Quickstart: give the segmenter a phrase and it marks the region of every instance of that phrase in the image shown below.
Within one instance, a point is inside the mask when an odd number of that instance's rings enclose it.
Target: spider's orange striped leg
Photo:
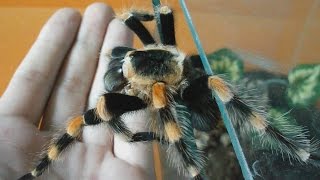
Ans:
[[[117,59],[119,61],[123,60],[128,52],[131,51],[137,50],[135,49],[130,47],[122,46],[118,46],[116,47],[111,50],[110,57],[113,59]]]
[[[130,13],[136,18],[141,21],[150,21],[154,20],[154,15],[150,13],[142,11],[131,11]]]
[[[293,158],[300,162],[313,163],[313,157],[312,151],[317,147],[311,142],[303,128],[297,125],[286,124],[280,129],[275,126],[267,120],[268,118],[266,111],[259,103],[259,97],[246,97],[240,93],[236,92],[233,87],[220,77],[215,75],[210,76],[204,76],[194,81],[202,81],[202,84],[207,86],[208,89],[213,90],[225,105],[228,115],[235,126],[239,128],[243,132],[249,134],[253,132],[257,133],[262,142],[274,152],[278,152],[282,154],[286,154],[288,158]]]
[[[80,136],[83,126],[97,125],[103,122],[104,121],[96,116],[95,111],[94,109],[91,110],[87,111],[84,115],[80,116],[78,116],[70,120],[66,129],[66,133],[61,136],[55,141],[50,146],[45,154],[35,168],[29,173],[18,179],[21,180],[30,180],[35,178],[41,175],[48,167],[53,161],[57,160],[60,154],[76,140]]]
[[[153,20],[154,16],[150,14],[145,13],[133,12],[127,12],[119,16],[119,20],[120,19],[136,34],[145,46],[149,45],[154,44],[156,43],[154,39],[150,33],[146,28],[141,22],[142,21],[148,21]]]
[[[153,141],[155,140],[160,142],[162,143],[166,142],[162,139],[164,138],[159,137],[159,136],[152,132],[138,132],[134,134],[133,135],[130,141],[131,142],[148,142]],[[167,145],[167,142],[166,143]]]
[[[179,169],[183,169],[184,172],[189,174],[192,178],[196,179],[201,177],[200,172],[204,163],[203,157],[201,153],[197,148],[194,140],[193,129],[190,120],[188,116],[187,110],[184,106],[177,103],[174,99],[172,94],[163,82],[158,82],[153,85],[152,90],[152,99],[153,107],[157,109],[159,113],[159,117],[158,115],[160,126],[162,127],[161,132],[164,132],[163,136],[166,141],[170,144],[168,149],[171,161],[173,165]]]
[[[166,45],[176,46],[175,32],[174,25],[174,20],[173,11],[167,6],[161,6],[159,10],[160,16],[161,30],[162,36],[163,38],[161,39],[163,44]]]
[[[153,106],[159,113],[159,122],[161,126],[161,130],[157,130],[160,132],[164,132],[163,136],[171,143],[173,143],[177,141],[181,138],[181,130],[177,123],[177,120],[175,116],[171,106],[174,101],[171,96],[170,93],[166,87],[165,83],[161,82],[156,82],[152,87],[152,100]]]
[[[221,117],[215,98],[212,97],[212,90],[216,94],[225,105],[227,109],[229,115],[234,124],[235,125],[241,128],[248,127],[255,131],[263,131],[267,129],[268,125],[265,115],[264,111],[260,110],[256,108],[235,92],[231,85],[224,80],[220,77],[216,75],[209,76],[205,75],[190,82],[189,86],[185,88],[182,94],[182,99],[184,99],[191,107],[192,114],[197,114],[196,118],[200,123],[193,122],[196,129],[203,130],[207,130],[200,124],[210,125],[212,129],[217,122],[209,122],[212,121],[217,121],[221,120]],[[197,110],[196,106],[200,106]],[[202,95],[204,98],[199,97]],[[209,109],[212,109],[209,113]],[[245,124],[250,126],[244,126]]]
[[[208,88],[208,76],[203,76],[189,82],[187,87],[181,92],[181,97],[188,107],[190,109],[192,126],[194,128],[201,131],[209,131],[216,127],[217,124],[221,122],[221,117],[219,109],[214,97],[212,95],[212,90]]]
[[[147,105],[140,99],[136,97],[115,93],[108,93],[101,96],[98,101],[97,106],[95,109],[88,110],[84,115],[73,118],[68,124],[66,129],[66,133],[56,140],[49,148],[36,167],[29,173],[21,177],[19,180],[30,180],[35,178],[41,175],[48,167],[52,162],[58,159],[59,155],[77,139],[81,136],[81,133],[84,126],[88,126],[97,125],[101,123],[107,123],[114,132],[125,136],[131,139],[133,134],[127,127],[121,119],[121,115],[127,112],[138,110],[146,107]]]
[[[132,112],[143,109],[147,107],[147,105],[144,101],[137,97],[116,93],[107,93],[105,94],[99,98],[98,103],[96,108],[96,112],[98,116],[99,117],[108,124],[108,126],[112,129],[114,133],[118,134],[123,135],[130,140],[133,134],[128,128],[121,118],[121,115],[128,112]]]

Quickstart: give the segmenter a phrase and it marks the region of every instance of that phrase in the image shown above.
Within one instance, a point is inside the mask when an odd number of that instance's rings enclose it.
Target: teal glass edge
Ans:
[[[160,18],[156,18],[160,16],[159,9],[161,5],[160,0],[152,0],[153,10],[154,8],[155,15],[156,19],[155,17],[158,32],[160,40],[163,41],[163,35],[162,37],[161,27]]]
[[[216,96],[213,92],[213,96],[215,96],[217,103],[223,119],[224,124],[230,137],[231,141],[232,144],[241,168],[242,172],[243,175],[246,180],[253,180],[253,177],[247,162],[241,146],[238,137],[230,119],[226,111],[225,105],[223,103],[219,98],[220,97]],[[184,0],[179,0],[180,4],[181,7],[190,31],[192,35],[195,45],[196,43],[197,50],[201,58],[202,63],[206,72],[208,75],[212,75],[213,73],[210,66],[204,50],[202,47],[201,42],[194,26],[192,20],[191,16],[187,8],[187,6]],[[152,0],[155,1],[159,1],[157,0]]]

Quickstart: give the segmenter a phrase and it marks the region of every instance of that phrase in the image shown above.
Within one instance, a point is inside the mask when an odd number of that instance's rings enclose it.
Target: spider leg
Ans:
[[[137,97],[133,96],[126,95],[118,93],[107,93],[105,94],[99,98],[96,109],[98,117],[99,117],[108,123],[109,127],[113,130],[114,133],[123,135],[129,139],[131,139],[132,135],[133,135],[126,125],[122,120],[121,115],[128,112],[131,112],[146,108],[148,106],[147,105],[144,101]]]
[[[192,138],[193,134],[187,134],[191,132],[182,132],[182,134],[187,135],[188,135],[188,137],[182,138],[178,141],[173,144],[170,144],[175,148],[169,148],[169,151],[171,151],[171,155],[170,159],[177,159],[179,160],[174,160],[172,161],[176,161],[174,165],[178,167],[178,169],[181,168],[188,171],[188,172],[193,178],[193,180],[204,180],[200,172],[204,163],[203,161],[204,157],[202,156],[202,152],[199,151],[196,146],[194,139]],[[129,142],[148,142],[156,140],[160,142],[161,144],[165,144],[170,146],[169,142],[165,141],[154,133],[152,132],[138,132],[132,136],[132,140]],[[181,156],[181,158],[177,158],[177,156]],[[192,127],[190,127],[191,129],[192,131]]]
[[[113,58],[114,59],[119,58],[121,60],[126,56],[127,52],[135,50],[134,48],[122,46],[118,46],[118,47],[113,48],[110,55],[112,59]]]
[[[159,118],[161,125],[164,129],[165,134],[164,135],[167,140],[172,143],[178,141],[181,137],[181,130],[177,123],[176,117],[174,115],[172,111],[170,106],[173,101],[172,96],[171,98],[168,91],[166,88],[165,83],[160,82],[156,82],[152,87],[152,101],[154,108],[158,110],[159,114]]]
[[[135,11],[131,11],[131,14],[139,20],[142,21],[150,21],[154,20],[154,15],[150,13],[146,12]]]
[[[130,141],[131,142],[145,142],[152,141],[157,140],[155,141],[163,142],[163,141],[159,136],[152,132],[140,132],[133,134],[133,135]]]
[[[80,136],[83,126],[97,125],[103,122],[103,120],[97,117],[94,110],[89,110],[82,116],[78,116],[72,119],[71,120],[68,125],[66,129],[66,133],[61,136],[55,141],[50,146],[45,154],[35,168],[29,173],[19,178],[19,180],[29,180],[34,179],[42,174],[48,167],[53,161],[57,160],[59,155],[76,140]]]
[[[268,122],[266,113],[264,109],[259,108],[257,104],[252,99],[244,98],[235,91],[228,83],[218,76],[214,75],[210,76],[202,76],[194,81],[203,81],[203,85],[207,86],[208,89],[213,90],[225,105],[228,115],[235,126],[240,128],[241,131],[247,133],[248,135],[253,132],[258,134],[261,142],[273,150],[280,153],[288,156],[288,158],[292,158],[302,162],[311,162],[312,155],[311,154],[312,150],[315,148],[309,139],[302,127],[299,127],[295,125],[289,125],[285,128],[279,129],[274,126]]]
[[[157,82],[152,87],[152,99],[153,107],[157,109],[159,113],[159,120],[164,130],[164,137],[169,143],[169,159],[172,159],[172,164],[185,172],[186,171],[194,178],[200,178],[200,172],[204,163],[203,157],[201,152],[197,149],[194,138],[193,131],[189,116],[185,107],[176,103],[171,95],[170,90],[166,89],[165,83]]]
[[[104,81],[105,89],[110,92],[113,92],[121,90],[127,84],[127,80],[123,75],[122,66],[124,61],[123,60],[128,52],[135,50],[134,48],[119,46],[120,47],[115,47],[108,55],[110,59],[110,61],[108,65],[107,71],[104,76]]]
[[[190,110],[191,116],[191,120],[193,128],[202,131],[209,131],[213,129],[221,121],[221,117],[219,109],[214,97],[212,95],[212,91],[208,87],[207,82],[208,76],[203,76],[190,82],[188,86],[184,89],[181,95],[184,102],[186,102]]]
[[[185,174],[189,174],[194,180],[202,180],[203,178],[202,174],[200,173],[204,167],[205,163],[205,157],[203,151],[199,150],[195,142],[194,132],[191,120],[192,116],[189,109],[190,108],[178,103],[177,103],[173,106],[175,106],[175,112],[178,122],[179,126],[182,131],[182,137],[177,141],[171,144],[168,149],[169,153],[169,158],[171,159],[171,163],[174,165]]]
[[[203,180],[203,178],[201,174],[200,175],[200,171],[202,167],[204,158],[201,153],[197,148],[193,138],[192,139],[193,134],[187,134],[191,132],[183,132],[183,134],[188,135],[188,137],[182,138],[178,141],[173,144],[173,145],[178,153],[179,154],[173,153],[172,153],[170,159],[174,159],[181,155],[181,159],[177,160],[181,162],[176,162],[176,166],[182,166],[177,164],[182,164],[183,168],[187,170],[189,174],[193,177],[193,180]],[[156,140],[163,144],[170,144],[169,142],[165,141],[152,132],[137,132],[139,133],[135,133],[132,137],[132,140],[129,142],[147,142],[151,141]],[[171,150],[172,151],[172,147]]]
[[[41,175],[48,167],[52,162],[58,159],[59,155],[77,139],[80,137],[82,130],[84,126],[88,126],[97,125],[101,123],[106,123],[112,129],[114,133],[118,134],[123,135],[130,140],[133,134],[127,127],[122,120],[120,116],[125,113],[145,108],[147,105],[140,99],[136,97],[115,93],[108,93],[101,96],[98,101],[97,105],[95,109],[88,110],[84,115],[73,118],[68,124],[66,129],[66,133],[56,140],[48,149],[46,153],[42,158],[34,170],[18,179],[21,180],[30,180],[35,178]]]
[[[194,180],[203,180],[203,176],[201,174],[201,170],[202,170],[205,163],[204,162],[204,158],[202,152],[198,150],[196,145],[194,139],[190,140],[189,141],[190,137],[185,137],[187,138],[182,138],[178,141],[174,143],[174,145],[178,153],[179,154],[175,154],[175,156],[181,156],[180,162],[176,162],[182,164],[183,171],[187,170],[187,171],[192,178]],[[181,165],[177,165],[179,170]],[[173,158],[178,158],[176,157],[170,157]],[[191,129],[192,131],[192,126]]]
[[[140,21],[143,20],[150,20],[147,18],[145,18],[152,15],[143,15],[136,12],[128,12],[121,15],[120,18],[133,32],[137,35],[145,46],[157,43],[155,41],[148,30],[146,28]]]
[[[158,31],[162,33],[162,38],[161,40],[164,45],[170,45],[175,46],[176,44],[175,34],[174,23],[174,18],[172,10],[167,6],[163,6],[159,8],[160,15],[161,31]]]

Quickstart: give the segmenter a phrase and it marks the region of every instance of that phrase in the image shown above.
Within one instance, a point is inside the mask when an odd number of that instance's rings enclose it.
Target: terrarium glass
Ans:
[[[254,179],[320,179],[320,172],[316,164],[320,165],[318,145],[317,141],[320,137],[320,44],[320,7],[318,1],[284,1],[268,0],[256,1],[252,0],[238,1],[209,0],[201,4],[197,1],[185,0],[191,16],[212,69],[215,74],[223,74],[238,90],[240,94],[248,97],[253,101],[257,101],[259,106],[265,107],[270,124],[287,136],[298,141],[301,136],[311,140],[311,157],[316,160],[312,163],[300,162],[285,154],[281,153],[281,148],[287,148],[283,146],[279,146],[275,143],[267,145],[262,141],[259,134],[242,132],[235,127],[251,174]],[[199,145],[204,149],[208,156],[209,161],[206,171],[208,179],[242,179],[241,171],[226,131],[222,126],[207,134],[200,132],[196,132]]]

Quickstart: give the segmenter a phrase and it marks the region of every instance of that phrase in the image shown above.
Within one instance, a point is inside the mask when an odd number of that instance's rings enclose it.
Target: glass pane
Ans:
[[[187,4],[201,41],[214,72],[225,76],[236,88],[238,92],[248,104],[264,107],[268,121],[268,125],[259,124],[261,129],[255,132],[245,126],[236,127],[248,164],[255,179],[319,179],[320,174],[315,165],[319,165],[319,153],[317,141],[320,137],[319,127],[320,123],[320,55],[319,51],[320,33],[320,7],[318,1],[300,1],[296,0],[290,1],[263,0],[259,1],[250,0],[234,1],[213,0],[209,1],[198,1],[186,0]],[[242,177],[231,143],[224,128],[217,128],[208,134],[201,132],[197,132],[198,142],[208,155],[209,162],[206,172],[210,179],[238,179]],[[260,128],[258,124],[249,127]],[[252,119],[247,118],[253,125]]]

